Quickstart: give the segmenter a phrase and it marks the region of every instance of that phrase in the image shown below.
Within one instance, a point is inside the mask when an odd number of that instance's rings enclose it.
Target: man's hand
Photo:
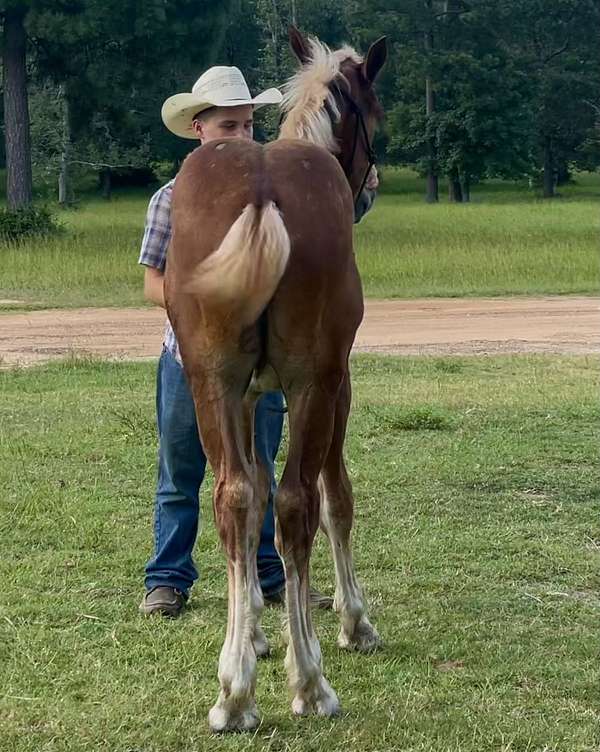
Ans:
[[[164,290],[164,274],[158,269],[149,266],[145,268],[144,283],[144,295],[146,299],[165,309]]]
[[[376,191],[379,185],[378,173],[376,167],[373,165],[370,170],[366,180],[365,187],[369,190]]]

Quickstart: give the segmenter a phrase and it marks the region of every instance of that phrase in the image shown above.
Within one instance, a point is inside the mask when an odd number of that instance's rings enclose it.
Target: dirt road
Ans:
[[[479,299],[367,300],[365,318],[357,336],[355,351],[395,354],[434,354],[565,353],[600,353],[600,303],[598,299],[582,297],[546,297],[542,298]],[[0,313],[0,366],[29,365],[74,353],[129,359],[156,358],[160,350],[165,312],[158,309],[87,308],[71,310],[43,310],[24,313]]]

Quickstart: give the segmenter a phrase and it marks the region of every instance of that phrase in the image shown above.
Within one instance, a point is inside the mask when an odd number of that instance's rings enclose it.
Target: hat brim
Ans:
[[[192,122],[194,115],[204,110],[214,107],[233,107],[250,105],[257,109],[267,105],[281,103],[283,96],[277,88],[271,88],[250,99],[210,100],[192,93],[183,93],[174,95],[168,98],[164,103],[161,110],[161,116],[164,124],[171,132],[180,137],[195,140],[200,139],[193,129]]]

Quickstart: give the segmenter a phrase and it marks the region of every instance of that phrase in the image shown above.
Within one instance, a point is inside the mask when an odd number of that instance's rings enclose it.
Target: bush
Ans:
[[[0,239],[7,241],[14,241],[36,235],[43,236],[60,232],[63,228],[48,208],[31,206],[14,211],[4,209],[0,209]]]
[[[126,169],[124,168],[111,170],[111,182],[113,187],[147,187],[158,182],[157,176],[150,167],[134,167]]]

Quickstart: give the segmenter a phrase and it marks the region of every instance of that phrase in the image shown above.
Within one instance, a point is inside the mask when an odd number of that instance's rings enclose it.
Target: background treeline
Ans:
[[[594,0],[273,0],[0,0],[0,12],[3,28],[3,140],[0,162],[7,167],[7,203],[12,209],[30,203],[33,185],[56,185],[61,203],[70,201],[77,176],[94,171],[106,196],[117,182],[145,182],[174,173],[193,144],[170,135],[158,116],[165,97],[189,89],[201,71],[212,63],[234,64],[242,69],[252,89],[281,84],[295,67],[287,48],[287,27],[291,23],[333,45],[348,41],[362,51],[380,34],[389,36],[390,58],[377,86],[387,117],[376,143],[381,161],[415,167],[426,178],[426,199],[437,201],[439,177],[448,182],[451,200],[468,201],[472,185],[486,177],[527,178],[549,198],[573,170],[595,170],[600,164],[599,114],[600,110],[600,2]],[[256,137],[264,139],[274,136],[278,115],[272,111],[259,118]]]

